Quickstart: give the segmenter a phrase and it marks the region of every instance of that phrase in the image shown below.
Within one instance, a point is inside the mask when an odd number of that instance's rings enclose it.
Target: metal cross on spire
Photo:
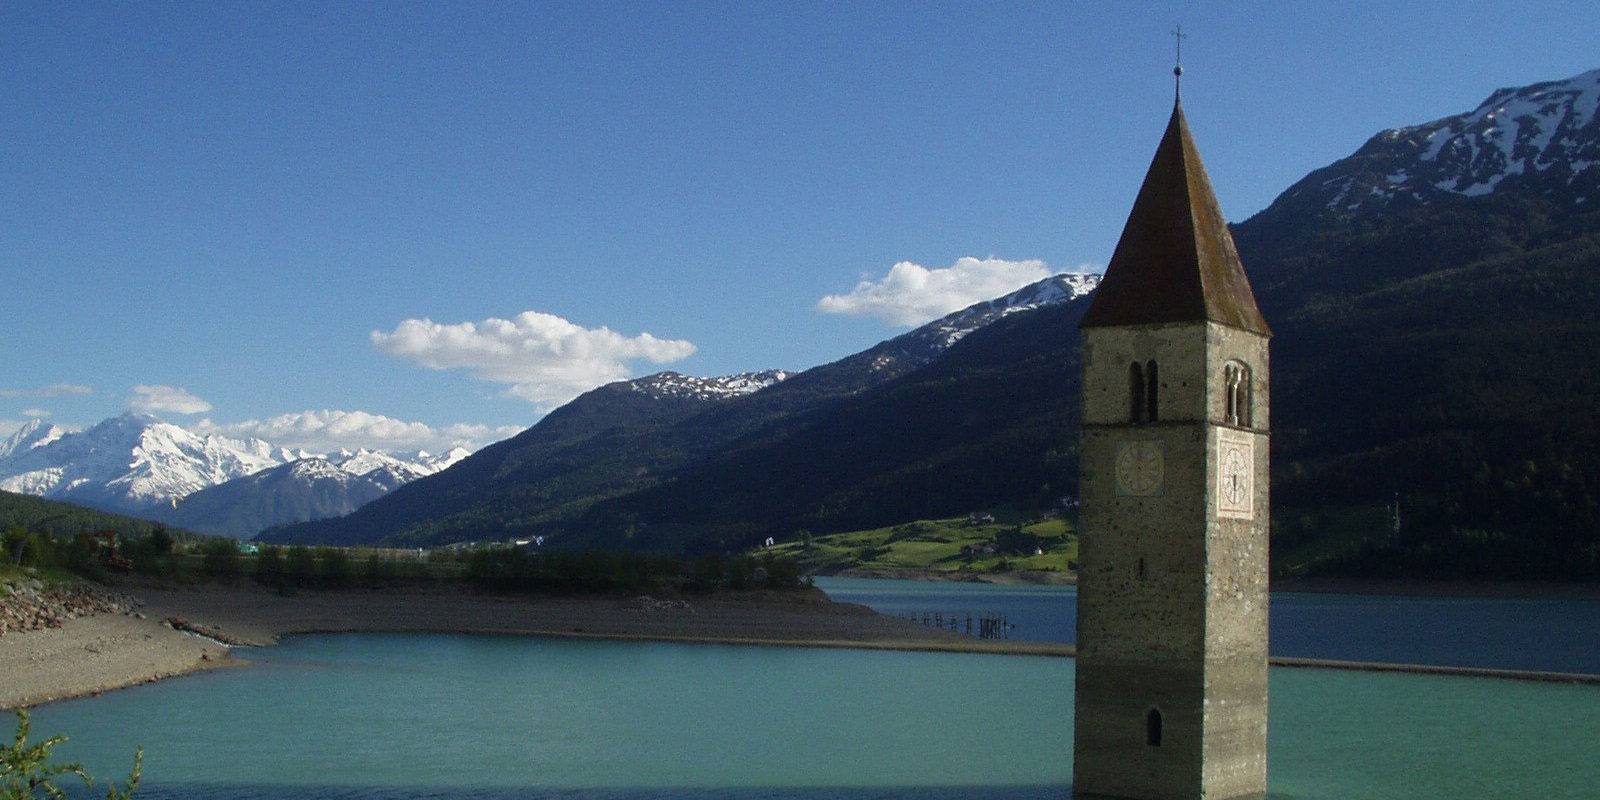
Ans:
[[[1181,98],[1181,77],[1183,72],[1181,64],[1181,50],[1182,40],[1188,37],[1181,31],[1181,25],[1178,25],[1173,32],[1176,46],[1175,61],[1173,72],[1175,79],[1175,98]]]

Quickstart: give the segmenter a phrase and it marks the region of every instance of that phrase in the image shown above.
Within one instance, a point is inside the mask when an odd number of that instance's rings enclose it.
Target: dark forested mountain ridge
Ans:
[[[135,538],[147,536],[156,530],[165,528],[161,523],[113,513],[65,502],[0,490],[0,532],[15,531],[41,533],[61,538],[73,537],[82,532],[113,532],[120,536]]]
[[[1542,199],[1502,197],[1476,199],[1460,208],[1401,211],[1390,226],[1363,225],[1342,239],[1336,226],[1308,234],[1329,254],[1361,268],[1330,282],[1284,280],[1258,295],[1278,334],[1273,343],[1274,503],[1279,513],[1279,552],[1292,555],[1296,538],[1331,533],[1321,512],[1332,506],[1383,506],[1399,500],[1402,526],[1394,541],[1374,547],[1359,566],[1342,557],[1326,567],[1340,572],[1479,577],[1600,577],[1600,430],[1596,423],[1600,400],[1600,214],[1550,214]],[[1416,242],[1427,231],[1446,253],[1430,271],[1419,271]],[[1460,243],[1471,237],[1480,242],[1476,252]],[[1285,265],[1263,257],[1262,270]],[[1378,256],[1387,248],[1397,254],[1390,262]]]
[[[583,454],[597,442],[614,441],[619,431],[649,427],[696,413],[709,405],[781,382],[789,373],[770,371],[743,374],[722,379],[695,379],[668,372],[602,386],[553,411],[533,427],[512,438],[485,447],[448,470],[408,484],[346,516],[270,528],[259,537],[266,541],[353,544],[394,541],[388,534],[408,528],[417,522],[466,514],[470,518],[499,518],[496,508],[482,509],[486,497],[505,487],[519,487],[552,475],[566,477],[569,484],[592,461]],[[498,534],[503,524],[487,524],[488,528],[471,530],[462,540]],[[545,495],[522,492],[530,504]],[[581,487],[568,485],[567,491],[581,491]]]
[[[769,424],[716,455],[649,489],[606,500],[567,527],[576,543],[696,551],[753,546],[768,535],[787,540],[801,530],[827,532],[879,526],[908,520],[955,515],[1005,502],[1046,509],[1075,491],[1078,390],[1076,325],[1089,300],[1084,297],[1006,317],[970,334],[930,365],[835,402]]]
[[[405,486],[345,517],[267,530],[261,539],[288,542],[435,544],[474,539],[497,538],[534,531],[559,534],[596,502],[652,487],[676,473],[715,458],[763,429],[902,377],[933,362],[958,343],[995,322],[1037,308],[1061,304],[1090,292],[1099,276],[1063,274],[954,313],[861,352],[744,393],[680,391],[681,387],[699,380],[666,373],[600,387],[559,408],[524,433],[481,450],[452,469]]]
[[[1571,79],[1497,91],[1475,111],[1424,125],[1380,133],[1352,156],[1309,175],[1257,216],[1235,227],[1235,238],[1274,330],[1274,502],[1280,513],[1275,542],[1285,568],[1357,574],[1451,577],[1600,577],[1600,389],[1600,124],[1599,69]],[[1338,527],[1328,509],[1345,506],[1384,507],[1399,501],[1399,532],[1348,551],[1317,542]]]

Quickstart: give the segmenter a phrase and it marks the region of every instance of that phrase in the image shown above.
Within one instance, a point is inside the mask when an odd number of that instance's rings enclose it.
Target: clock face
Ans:
[[[1217,436],[1217,483],[1216,504],[1218,517],[1250,520],[1254,518],[1254,439],[1249,435],[1231,431],[1219,430]]]
[[[1248,479],[1243,454],[1236,449],[1227,453],[1223,468],[1222,491],[1229,505],[1237,506],[1242,504],[1245,498]]]
[[[1119,442],[1114,468],[1117,494],[1125,496],[1155,496],[1161,493],[1164,480],[1164,450],[1162,441],[1146,441]]]

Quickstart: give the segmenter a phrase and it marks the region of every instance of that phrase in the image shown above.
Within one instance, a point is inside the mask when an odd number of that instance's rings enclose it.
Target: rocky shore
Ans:
[[[36,631],[57,628],[75,619],[100,614],[137,614],[139,603],[132,595],[85,583],[69,584],[48,584],[36,577],[26,576],[21,578],[0,580],[0,638],[12,632]]]
[[[233,663],[225,646],[178,630],[158,616],[146,613],[141,600],[131,593],[84,583],[50,583],[31,575],[0,580],[0,704],[0,710],[110,690]]]

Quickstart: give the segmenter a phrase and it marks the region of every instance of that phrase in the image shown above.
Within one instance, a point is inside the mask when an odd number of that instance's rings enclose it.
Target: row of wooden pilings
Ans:
[[[926,626],[948,629],[953,632],[962,632],[984,639],[1008,639],[1011,627],[1005,614],[974,614],[970,612],[936,612],[908,613],[903,617]]]

